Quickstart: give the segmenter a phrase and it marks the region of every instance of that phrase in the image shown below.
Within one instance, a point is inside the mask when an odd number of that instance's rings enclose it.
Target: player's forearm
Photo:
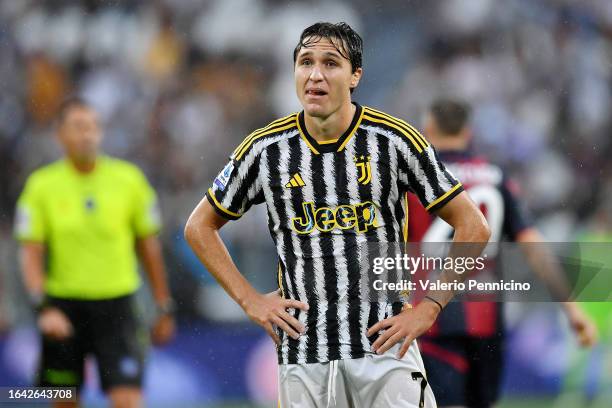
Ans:
[[[490,237],[490,231],[485,219],[480,217],[481,214],[474,214],[471,221],[462,223],[457,228],[456,226],[453,241],[455,243],[462,243],[471,244],[467,247],[475,249],[472,252],[478,255],[483,251]]]
[[[226,247],[220,237],[217,228],[208,225],[204,225],[202,220],[198,217],[197,208],[188,221],[185,230],[185,237],[192,249],[211,274],[224,289],[240,306],[244,308],[248,298],[257,292],[239,271],[235,265]]]
[[[479,257],[486,246],[486,242],[473,241],[469,243],[455,239],[452,244],[447,257],[454,259],[460,258],[469,259],[475,259]],[[438,286],[443,287],[453,287],[453,285],[445,285],[448,284],[459,283],[464,282],[467,278],[468,272],[459,273],[452,269],[443,270],[438,280],[441,284]],[[454,290],[431,290],[425,295],[435,300],[440,304],[442,308],[448,304],[456,294]]]
[[[573,302],[562,302],[561,304],[562,308],[567,316],[570,318],[578,314],[583,314],[582,310],[577,303]]]
[[[453,241],[447,256],[454,259],[458,258],[475,259],[481,255],[487,244],[490,237],[490,231],[486,220],[481,212],[469,200],[462,203],[459,211],[455,208],[451,213],[447,212],[440,214],[455,230]],[[451,301],[455,294],[454,290],[432,290],[426,295],[436,300],[443,307]],[[458,273],[453,270],[444,270],[439,279],[441,283],[464,282],[468,273]]]
[[[529,266],[538,277],[547,287],[552,294],[555,300],[569,300],[571,293],[570,286],[555,255],[546,243],[544,237],[534,228],[528,228],[519,234],[517,240]]]
[[[153,297],[159,306],[166,306],[171,297],[167,283],[167,278],[162,253],[161,245],[157,236],[149,236],[138,240],[137,245],[140,258],[150,282]]]
[[[45,277],[44,268],[44,258],[45,248],[43,244],[35,243],[23,243],[20,248],[20,262],[22,275],[25,287],[31,298],[36,299],[43,298]]]

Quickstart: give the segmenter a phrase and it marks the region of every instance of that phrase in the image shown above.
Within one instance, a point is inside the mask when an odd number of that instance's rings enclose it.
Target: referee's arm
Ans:
[[[175,329],[175,324],[173,316],[174,309],[174,305],[168,288],[160,241],[156,234],[138,238],[136,243],[139,256],[150,282],[153,297],[156,303],[158,311],[158,318],[154,325],[152,332],[152,339],[154,343],[159,345],[167,343],[173,336]]]
[[[22,242],[20,246],[20,261],[22,274],[24,283],[29,296],[35,304],[36,307],[43,300],[44,294],[44,262],[45,246],[43,243],[33,242]]]
[[[157,306],[161,309],[167,308],[171,301],[171,298],[166,279],[166,273],[162,255],[161,244],[157,235],[151,235],[137,239],[137,245],[138,253],[151,284],[152,294]]]
[[[45,244],[37,242],[23,241],[20,246],[20,260],[22,276],[28,294],[33,305],[38,312],[37,323],[38,327],[43,335],[59,340],[64,339],[72,335],[73,331],[72,325],[66,315],[58,308],[49,306],[45,304],[44,284],[45,280],[44,262],[45,252]]]

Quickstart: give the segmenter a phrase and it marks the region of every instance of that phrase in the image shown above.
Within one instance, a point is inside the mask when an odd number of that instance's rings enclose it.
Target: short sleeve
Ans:
[[[459,181],[444,165],[440,160],[434,148],[420,136],[423,142],[419,145],[419,149],[408,143],[402,143],[399,147],[399,172],[400,188],[407,192],[411,192],[415,194],[428,212],[433,212],[441,208],[464,190]]]
[[[35,176],[30,176],[27,181],[23,191],[17,202],[16,214],[14,228],[14,234],[17,240],[22,241],[27,241],[43,243],[46,239],[46,234],[43,203],[41,199],[42,192],[41,192],[38,184],[35,179]]]
[[[259,170],[260,156],[253,152],[243,156],[238,161],[233,154],[226,165],[216,177],[208,190],[206,195],[209,201],[219,215],[230,220],[235,220],[241,217],[251,206],[262,202],[262,189],[258,178]]]
[[[134,232],[137,237],[144,237],[156,234],[161,230],[161,216],[158,201],[155,192],[144,175],[140,170],[136,169],[136,180],[134,192],[133,226]]]

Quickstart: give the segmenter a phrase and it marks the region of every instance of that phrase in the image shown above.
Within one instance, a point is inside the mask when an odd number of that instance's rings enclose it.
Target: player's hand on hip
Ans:
[[[244,308],[245,312],[251,320],[263,327],[277,345],[281,342],[275,328],[276,326],[296,340],[305,330],[305,326],[289,313],[287,309],[298,309],[307,311],[309,307],[306,303],[291,299],[284,299],[280,294],[278,290],[264,295],[256,293],[251,296],[245,304]]]
[[[384,330],[372,345],[372,351],[378,354],[383,354],[396,344],[403,340],[402,345],[398,353],[397,357],[402,358],[408,350],[412,341],[428,330],[432,326],[441,309],[433,302],[425,301],[420,303],[415,308],[409,307],[405,308],[401,313],[378,322],[367,331],[367,336],[370,337],[376,333]]]
[[[174,336],[176,328],[174,317],[170,314],[163,314],[158,317],[153,326],[151,332],[151,336],[153,344],[159,346],[166,344],[171,341]]]
[[[38,326],[42,334],[47,337],[57,340],[63,340],[73,335],[73,327],[68,317],[59,309],[55,307],[45,307],[40,313],[38,319]]]

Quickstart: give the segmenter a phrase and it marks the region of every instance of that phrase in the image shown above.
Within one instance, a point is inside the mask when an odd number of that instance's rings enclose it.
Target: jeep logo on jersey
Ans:
[[[372,177],[371,170],[370,160],[370,156],[366,156],[360,155],[362,156],[355,156],[354,161],[359,171],[359,177],[357,181],[362,184],[366,186],[370,182]]]
[[[372,227],[377,228],[376,217],[376,206],[370,201],[353,205],[340,205],[334,208],[322,207],[315,209],[314,202],[304,202],[302,205],[302,215],[292,218],[292,226],[293,230],[300,234],[307,234],[312,232],[315,228],[321,232],[329,232],[336,228],[344,230],[349,229],[355,229],[361,233],[368,231]]]

